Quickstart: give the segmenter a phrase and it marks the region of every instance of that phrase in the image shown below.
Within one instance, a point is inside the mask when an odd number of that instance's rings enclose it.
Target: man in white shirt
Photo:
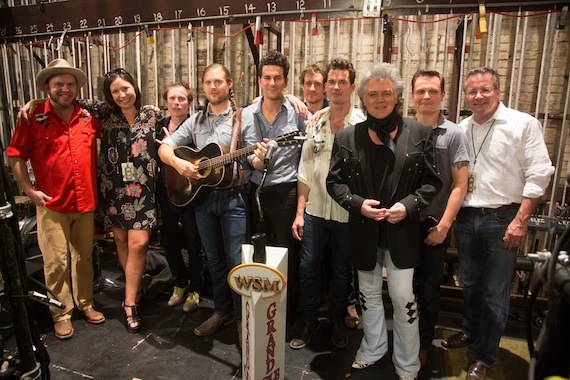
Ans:
[[[336,131],[366,120],[361,111],[352,107],[350,100],[356,86],[355,81],[356,72],[350,62],[338,58],[332,60],[325,70],[326,78],[325,84],[330,102],[330,108],[322,117],[314,128],[307,128],[308,140],[304,143],[298,172],[297,195],[297,212],[292,228],[294,237],[301,241],[299,279],[303,328],[295,333],[289,347],[296,349],[304,348],[318,327],[318,309],[320,301],[320,267],[327,242],[331,241],[331,261],[332,265],[331,294],[329,309],[329,319],[332,329],[331,339],[334,345],[342,349],[348,345],[348,334],[343,320],[352,290],[352,269],[348,261],[348,212],[332,199],[326,189],[326,179],[329,169],[333,142]]]
[[[554,172],[543,137],[541,123],[536,119],[524,113],[506,107],[500,100],[500,82],[498,73],[491,67],[474,68],[468,73],[464,88],[467,103],[473,115],[460,123],[467,135],[470,160],[468,183],[468,191],[456,220],[455,231],[463,284],[464,306],[462,330],[442,341],[443,347],[456,348],[473,343],[474,357],[465,379],[474,380],[487,379],[487,370],[495,363],[500,339],[507,321],[511,286],[515,271],[517,250],[524,246],[528,220],[536,208]]]

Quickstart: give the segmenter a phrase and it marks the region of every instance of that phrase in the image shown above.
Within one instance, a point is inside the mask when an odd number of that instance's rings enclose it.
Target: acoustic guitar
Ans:
[[[233,176],[233,163],[243,159],[252,154],[256,148],[256,144],[230,152],[228,148],[215,143],[210,143],[202,149],[198,150],[184,146],[174,148],[175,155],[196,165],[200,174],[200,179],[194,179],[183,176],[170,166],[166,165],[166,177],[167,193],[172,203],[177,206],[183,206],[190,204],[196,206],[206,198],[212,188],[229,186]],[[303,132],[296,131],[271,139],[277,142],[279,146],[301,144],[303,140]]]

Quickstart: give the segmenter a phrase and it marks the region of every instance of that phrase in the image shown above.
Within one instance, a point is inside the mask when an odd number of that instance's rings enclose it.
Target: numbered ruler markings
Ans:
[[[200,19],[221,19],[228,17],[228,21],[239,23],[244,22],[243,16],[260,14],[308,12],[316,10],[329,9],[346,6],[351,1],[341,0],[306,0],[282,1],[255,0],[243,2],[226,1],[216,2],[188,1],[190,2],[141,0],[137,1],[135,6],[126,0],[106,2],[106,6],[102,8],[100,0],[88,0],[76,2],[70,0],[65,2],[44,3],[40,11],[37,5],[27,6],[0,8],[0,38],[24,36],[28,37],[36,35],[62,33],[63,31],[78,32],[85,30],[125,27],[136,27],[145,24],[172,22]],[[295,15],[283,16],[278,19],[293,19]],[[231,20],[232,16],[241,16],[240,20]]]

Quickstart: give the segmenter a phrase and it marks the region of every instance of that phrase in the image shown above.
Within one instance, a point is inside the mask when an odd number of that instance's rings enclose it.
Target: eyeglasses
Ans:
[[[108,78],[112,76],[113,75],[122,75],[127,74],[127,71],[125,69],[121,68],[117,68],[113,70],[106,73],[105,76],[106,77]]]
[[[487,96],[491,94],[491,93],[496,90],[493,88],[485,88],[487,87],[480,89],[470,89],[466,91],[466,96],[469,97],[474,97],[479,93],[483,96]]]

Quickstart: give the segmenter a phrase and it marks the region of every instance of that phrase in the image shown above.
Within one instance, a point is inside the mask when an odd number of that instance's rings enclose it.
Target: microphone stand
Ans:
[[[253,258],[253,262],[265,264],[266,262],[266,236],[264,226],[264,218],[260,200],[260,193],[266,179],[268,171],[268,164],[266,164],[263,173],[262,178],[258,187],[255,193],[255,198],[258,211],[259,215],[259,232],[253,235],[251,238],[254,249]]]

